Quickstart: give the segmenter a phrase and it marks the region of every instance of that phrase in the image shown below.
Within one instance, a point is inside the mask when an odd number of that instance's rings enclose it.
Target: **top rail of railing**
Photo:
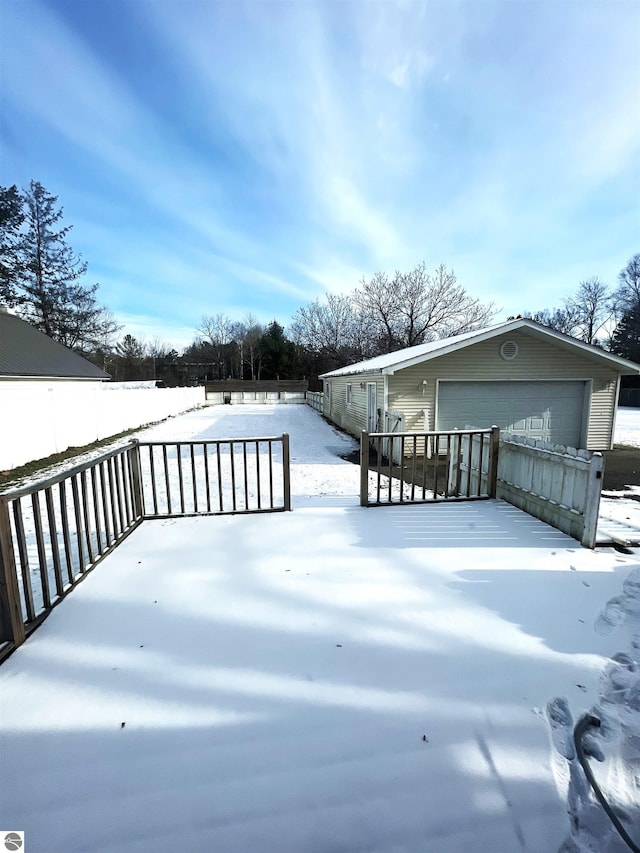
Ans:
[[[44,478],[33,480],[27,484],[17,487],[10,487],[6,490],[0,489],[0,497],[9,500],[13,500],[31,495],[35,492],[47,489],[63,481],[88,470],[95,466],[120,454],[125,451],[130,450],[138,444],[134,439],[109,451],[93,456],[89,459]]]
[[[145,441],[135,442],[142,446],[189,446],[194,445],[198,446],[207,445],[216,445],[233,443],[236,444],[251,444],[269,442],[278,442],[282,440],[282,434],[275,436],[243,437],[234,437],[210,439],[205,439],[195,438],[188,440]]]

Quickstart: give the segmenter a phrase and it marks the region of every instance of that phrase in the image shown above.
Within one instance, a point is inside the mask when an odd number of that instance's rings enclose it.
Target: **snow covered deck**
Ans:
[[[176,850],[285,853],[347,851],[459,853],[463,850],[550,853],[569,832],[560,771],[554,774],[543,708],[552,697],[565,695],[576,713],[594,703],[604,658],[621,647],[622,637],[597,634],[593,626],[603,604],[619,591],[631,558],[581,549],[573,540],[501,502],[363,509],[336,496],[297,502],[293,514],[146,521],[58,607],[40,629],[1,667],[3,784],[0,825],[25,830],[27,851],[160,853]]]
[[[359,468],[339,458],[355,445],[305,406],[201,409],[144,431],[140,439],[200,439],[290,432],[294,513],[147,521],[107,557],[0,668],[0,827],[26,831],[26,853],[168,853],[175,850],[223,853],[513,853],[551,853],[567,838],[567,763],[551,746],[544,708],[554,697],[565,696],[575,718],[598,702],[609,723],[615,716],[603,673],[608,656],[627,648],[638,625],[620,594],[637,556],[582,549],[577,542],[502,502],[365,509],[358,507]],[[622,801],[636,771],[622,762],[612,779]],[[628,725],[639,734],[636,715]]]

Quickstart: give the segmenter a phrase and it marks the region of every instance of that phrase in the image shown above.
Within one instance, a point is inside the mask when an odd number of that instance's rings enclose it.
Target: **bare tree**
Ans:
[[[228,316],[221,313],[214,315],[203,315],[201,319],[200,325],[197,330],[202,336],[211,346],[213,350],[216,363],[217,375],[218,379],[225,379],[225,351],[228,345],[232,340],[233,323]]]
[[[615,314],[615,301],[608,286],[596,277],[581,281],[573,297],[566,297],[559,308],[541,310],[533,313],[525,312],[524,316],[563,333],[590,344],[598,344],[598,335],[607,329]]]
[[[328,356],[333,362],[346,363],[363,357],[365,347],[361,315],[351,296],[328,293],[322,302],[318,299],[299,309],[294,316],[289,330],[292,340],[309,352]]]
[[[566,309],[574,312],[575,320],[575,326],[572,335],[589,344],[596,344],[597,336],[612,318],[614,313],[610,291],[607,285],[595,277],[580,282],[576,295],[566,301]]]
[[[544,309],[534,312],[524,312],[522,316],[523,318],[532,320],[562,333],[573,336],[577,322],[577,318],[573,309],[565,307],[562,308]]]
[[[441,265],[431,274],[423,263],[407,273],[396,272],[392,280],[382,273],[378,273],[369,281],[363,280],[359,289],[355,293],[355,299],[365,319],[374,331],[379,351],[386,352],[473,330],[489,322],[495,313],[494,303],[485,304],[474,298],[458,283],[454,272]]]
[[[633,310],[640,310],[640,253],[634,255],[620,272],[618,276],[618,280],[619,284],[613,296],[613,308],[618,318],[627,312]]]
[[[264,331],[263,325],[259,324],[255,315],[249,312],[242,321],[232,324],[232,336],[238,348],[239,378],[244,379],[245,367],[248,367],[251,380],[259,379],[261,370],[261,356],[259,343]]]

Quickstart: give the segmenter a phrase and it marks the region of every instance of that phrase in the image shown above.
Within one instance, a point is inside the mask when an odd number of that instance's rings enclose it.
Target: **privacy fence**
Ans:
[[[308,384],[306,380],[218,380],[206,382],[205,387],[207,404],[212,405],[229,404],[233,405],[254,404],[304,404]]]
[[[0,446],[0,470],[10,470],[29,462],[62,452],[71,447],[82,447],[97,441],[195,408],[205,402],[204,388],[112,388],[109,383],[55,380],[49,381],[9,381],[0,383],[0,409],[5,415],[2,426],[3,440]]]
[[[497,483],[497,496],[573,537],[586,547],[593,548],[595,543],[604,464],[602,454],[502,433],[500,444]]]
[[[324,394],[321,392],[314,392],[306,391],[306,403],[313,409],[323,415],[323,408]]]
[[[142,443],[135,441],[33,485],[0,494],[0,661],[20,645],[51,611],[90,571],[145,519],[187,516],[284,511],[291,509],[290,487],[289,436],[285,434],[273,437],[166,443]]]

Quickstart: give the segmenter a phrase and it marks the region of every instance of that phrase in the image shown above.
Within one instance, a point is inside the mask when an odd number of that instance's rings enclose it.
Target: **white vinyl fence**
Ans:
[[[227,404],[238,405],[249,404],[253,405],[258,404],[305,404],[305,393],[294,391],[207,391],[206,396],[207,405],[218,405]]]
[[[109,390],[98,381],[8,381],[0,383],[0,470],[10,470],[31,461],[44,458],[72,447],[80,447],[125,431],[172,416],[204,404],[205,396],[203,387],[180,388]]]
[[[502,432],[500,439],[496,497],[503,499],[578,540],[586,547],[594,548],[595,542],[604,462],[601,454],[525,438]]]
[[[306,403],[313,409],[323,415],[324,397],[323,392],[314,392],[306,391]]]

